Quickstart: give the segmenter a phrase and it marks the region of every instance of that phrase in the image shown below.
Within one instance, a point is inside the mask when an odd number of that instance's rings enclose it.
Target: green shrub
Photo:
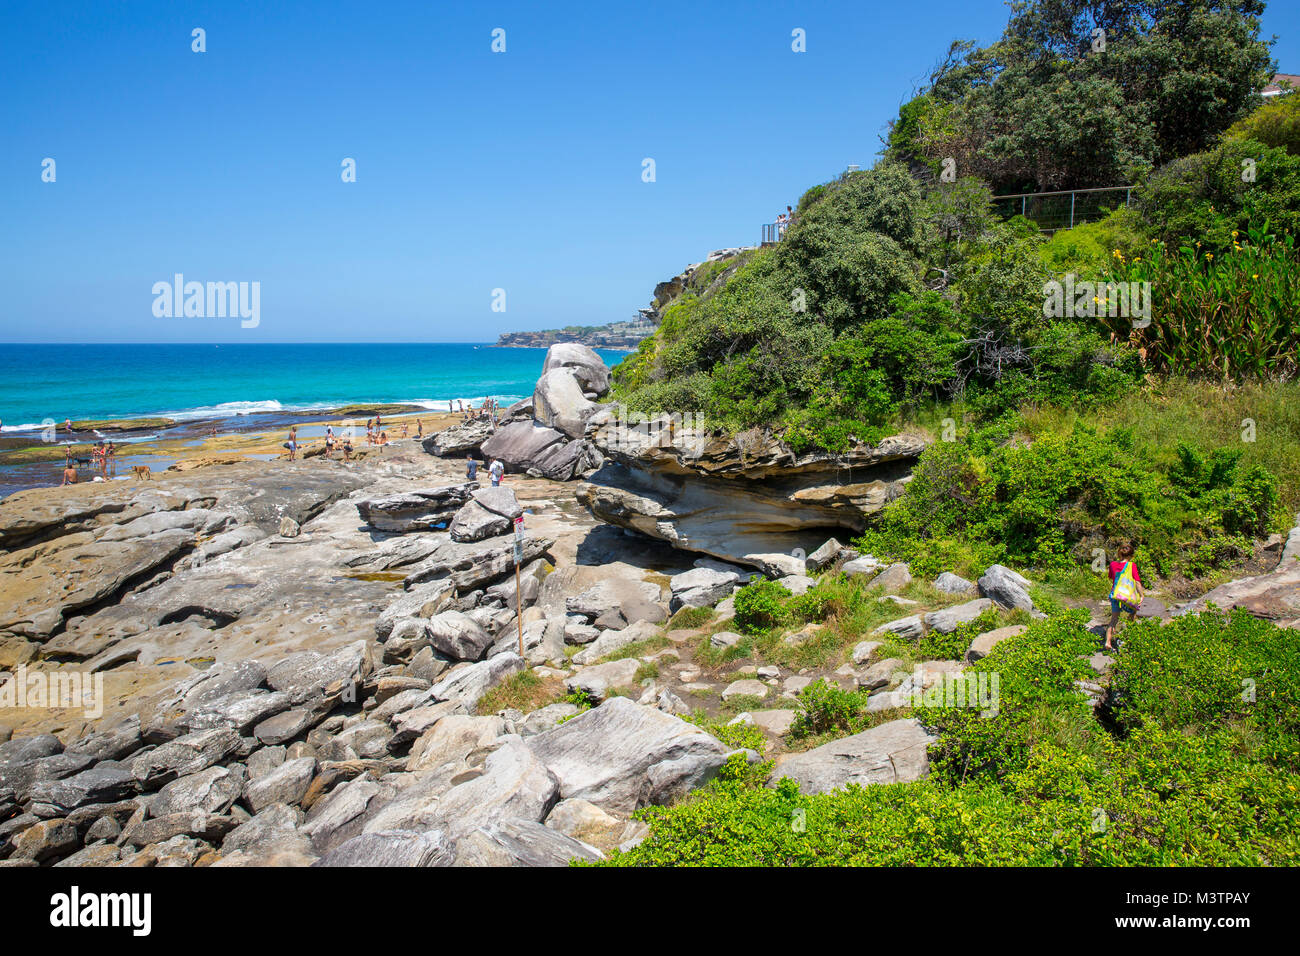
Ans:
[[[792,596],[788,589],[776,582],[763,580],[754,582],[740,589],[735,595],[735,620],[739,628],[746,633],[757,634],[776,626],[785,619],[785,601]]]
[[[800,691],[798,698],[799,710],[791,727],[790,738],[794,740],[831,734],[842,736],[854,734],[866,728],[871,717],[865,711],[869,695],[856,690],[845,690],[838,685],[820,678]]]
[[[1151,722],[1174,731],[1193,733],[1247,722],[1262,741],[1261,753],[1266,759],[1295,770],[1300,768],[1300,662],[1300,647],[1291,632],[1239,609],[1230,613],[1212,612],[1177,617],[1165,624],[1152,620],[1137,621],[1126,629],[1124,650],[1113,667],[1112,686],[1117,699],[1116,716],[1120,727],[1131,730]]]
[[[999,614],[994,608],[983,612],[972,621],[958,625],[952,632],[945,634],[932,630],[923,635],[917,643],[917,656],[923,660],[962,660],[971,643],[978,635],[997,628],[1000,622]]]
[[[1300,95],[1280,95],[1269,99],[1247,116],[1233,124],[1225,134],[1225,139],[1253,140],[1271,147],[1280,147],[1293,156],[1300,155]]]

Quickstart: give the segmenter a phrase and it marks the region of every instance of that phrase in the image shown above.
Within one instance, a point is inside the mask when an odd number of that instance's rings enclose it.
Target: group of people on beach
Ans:
[[[324,459],[331,460],[336,447],[342,452],[342,461],[351,461],[354,450],[351,439],[351,427],[344,429],[342,440],[337,436],[332,425],[326,425],[324,439]],[[366,445],[385,447],[390,443],[389,435],[383,424],[381,416],[377,414],[366,421]],[[297,426],[291,426],[286,439],[281,445],[288,450],[288,460],[295,461],[299,450],[297,434]],[[417,418],[415,422],[416,428],[415,437],[417,441],[423,438],[423,418]],[[401,439],[409,437],[409,422],[399,422]]]
[[[118,449],[116,443],[100,439],[92,446],[89,457],[77,456],[75,449],[69,446],[66,451],[61,485],[76,484],[78,479],[77,463],[91,464],[92,469],[99,471],[101,480],[105,480],[116,475],[116,458]]]

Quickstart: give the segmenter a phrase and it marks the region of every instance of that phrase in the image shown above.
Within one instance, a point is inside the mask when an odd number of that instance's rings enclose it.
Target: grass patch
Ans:
[[[601,662],[608,662],[637,657],[668,647],[671,643],[667,638],[661,635],[657,635],[629,644],[601,658]]]
[[[743,694],[734,696],[722,702],[721,706],[723,710],[732,714],[737,714],[743,712],[763,709],[765,703],[764,698],[754,695]]]
[[[660,672],[657,664],[653,662],[643,662],[638,668],[634,676],[634,680],[639,683],[648,679],[653,679],[658,678]]]
[[[666,626],[667,631],[686,629],[693,629],[705,627],[713,620],[715,613],[712,607],[682,607],[670,618]]]
[[[491,715],[503,710],[516,709],[528,713],[555,701],[558,689],[562,686],[558,680],[540,677],[531,668],[513,674],[484,694],[478,702],[477,711],[478,715]]]

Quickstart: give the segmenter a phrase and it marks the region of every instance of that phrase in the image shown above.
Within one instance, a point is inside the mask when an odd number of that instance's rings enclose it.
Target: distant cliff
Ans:
[[[690,265],[680,274],[656,285],[650,307],[640,309],[636,319],[597,326],[576,326],[531,332],[514,332],[501,334],[495,347],[522,347],[547,348],[553,344],[575,342],[594,348],[634,350],[643,341],[655,333],[664,310],[685,292],[706,295],[724,282],[744,260],[744,254],[752,251],[754,247],[737,247],[713,251],[703,262]]]
[[[514,332],[501,334],[495,347],[528,347],[545,348],[558,343],[579,343],[594,348],[617,349],[635,349],[639,343],[653,333],[657,325],[657,316],[651,318],[643,313],[637,320],[614,322],[599,326],[572,326],[563,328],[530,332]]]

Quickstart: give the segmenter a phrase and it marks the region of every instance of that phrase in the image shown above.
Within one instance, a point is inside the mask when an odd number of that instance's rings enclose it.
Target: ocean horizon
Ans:
[[[546,348],[499,348],[490,343],[356,343],[160,344],[0,344],[0,419],[4,433],[37,429],[49,422],[160,417],[179,421],[237,417],[266,412],[307,412],[358,403],[398,403],[445,411],[449,402],[480,403],[489,396],[506,405],[531,395],[542,369]],[[617,350],[596,350],[611,368],[628,353]]]

